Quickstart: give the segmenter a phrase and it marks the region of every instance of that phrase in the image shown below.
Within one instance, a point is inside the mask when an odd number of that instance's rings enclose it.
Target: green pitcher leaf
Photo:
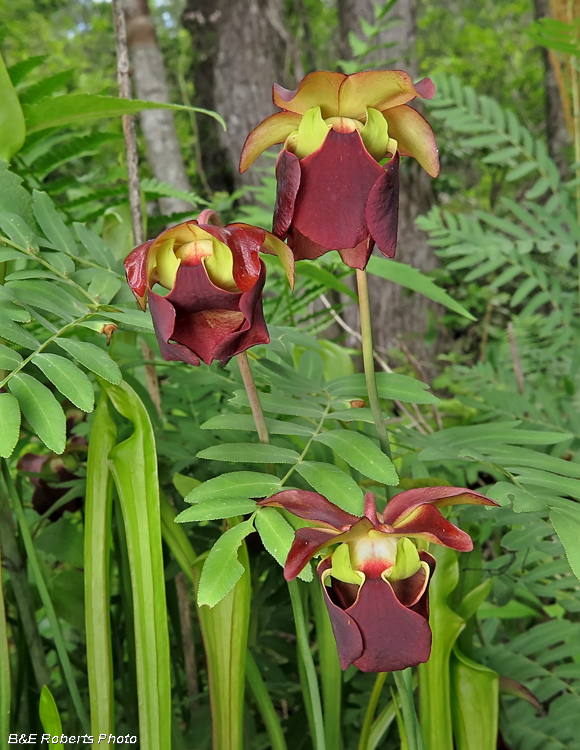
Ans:
[[[450,675],[451,679],[451,699],[453,730],[456,750],[496,750],[497,746],[499,711],[499,675],[494,671],[467,658],[456,646],[451,657]]]
[[[238,561],[238,551],[244,539],[254,531],[253,523],[250,519],[232,527],[221,536],[211,550],[204,564],[199,582],[198,595],[198,606],[206,605],[212,608],[222,600],[234,587],[244,572],[244,566]]]
[[[12,377],[8,384],[11,393],[17,398],[24,416],[34,431],[50,450],[58,454],[64,451],[66,443],[66,419],[63,409],[49,389],[34,378],[24,373],[18,373]]]
[[[333,450],[351,466],[364,475],[378,482],[395,486],[399,481],[395,468],[392,462],[378,447],[371,439],[359,433],[346,430],[335,430],[318,435],[313,439],[328,446]]]
[[[6,458],[10,457],[15,447],[19,437],[20,431],[21,416],[20,409],[17,399],[11,393],[0,393],[0,423],[2,426],[0,430],[0,457]]]
[[[161,528],[161,521],[156,443],[152,424],[146,409],[136,392],[126,383],[117,386],[102,382],[108,396],[118,413],[132,423],[133,433],[110,452],[111,470],[119,496],[123,518],[133,597],[136,671],[139,709],[140,747],[144,750],[154,750],[171,746],[171,684],[169,640]]]
[[[69,360],[58,355],[42,353],[35,356],[32,361],[56,387],[60,392],[82,411],[91,412],[94,407],[94,390],[89,378],[75,365]]]

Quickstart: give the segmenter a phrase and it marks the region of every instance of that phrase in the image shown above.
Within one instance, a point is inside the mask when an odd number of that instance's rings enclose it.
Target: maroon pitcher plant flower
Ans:
[[[252,346],[270,342],[262,310],[262,293],[266,277],[265,265],[259,256],[259,251],[278,255],[291,284],[293,284],[293,259],[289,248],[272,234],[254,226],[238,223],[222,226],[215,212],[208,210],[201,213],[197,221],[187,221],[162,232],[158,237],[135,248],[124,261],[128,282],[141,307],[145,310],[148,300],[161,354],[165,360],[177,360],[198,366],[202,360],[206,365],[217,359],[223,363]],[[169,290],[167,294],[160,293],[162,288]]]
[[[289,91],[275,84],[273,94],[274,104],[282,110],[261,122],[249,135],[242,151],[240,171],[244,172],[265,149],[277,143],[284,143],[276,168],[278,190],[273,225],[273,233],[282,239],[287,238],[296,260],[317,258],[330,250],[338,250],[344,262],[351,267],[364,269],[375,243],[386,257],[394,257],[397,239],[399,182],[399,156],[413,156],[433,178],[439,174],[438,152],[432,129],[422,116],[407,104],[416,97],[431,98],[434,94],[434,85],[428,77],[414,84],[408,74],[402,71],[389,70],[356,73],[352,75],[322,71],[309,74],[300,83],[297,90]]]
[[[435,559],[426,551],[430,541],[462,552],[473,549],[472,538],[441,515],[440,508],[456,504],[498,505],[495,501],[469,489],[450,487],[430,487],[401,492],[390,501],[382,514],[377,512],[374,496],[369,492],[365,497],[364,517],[357,517],[339,508],[318,493],[300,490],[286,490],[258,503],[263,505],[280,507],[317,526],[298,528],[284,568],[286,580],[294,579],[315,554],[333,549],[318,565],[317,571],[322,584],[343,670],[352,664],[366,672],[381,672],[401,670],[427,661],[430,655],[431,635],[429,624],[428,587],[435,568]]]

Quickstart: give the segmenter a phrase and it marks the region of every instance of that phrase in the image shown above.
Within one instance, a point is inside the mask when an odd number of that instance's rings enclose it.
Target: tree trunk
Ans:
[[[215,69],[218,46],[218,35],[223,14],[219,7],[219,0],[187,0],[182,16],[183,25],[190,34],[192,42],[192,58],[191,75],[195,88],[194,105],[216,112],[215,83]],[[199,117],[197,123],[201,161],[201,165],[211,189],[217,191],[233,192],[234,187],[234,171],[227,152],[220,140],[220,126],[213,118]]]
[[[272,86],[274,82],[291,85],[296,82],[290,74],[291,67],[301,76],[297,48],[284,23],[284,0],[189,0],[182,19],[192,35],[197,102],[202,106],[215,109],[226,121],[227,131],[212,129],[211,133],[202,133],[202,150],[209,164],[204,164],[210,183],[220,177],[210,166],[226,168],[234,186],[259,184],[262,176],[258,168],[271,163],[262,157],[251,170],[240,176],[238,170],[240,154],[247,135],[260,121],[277,111],[272,102]]]
[[[546,123],[546,135],[549,154],[556,163],[561,175],[565,175],[568,169],[568,160],[564,151],[570,144],[570,136],[567,129],[562,100],[554,67],[552,64],[550,52],[545,47],[541,48],[545,72],[544,78]],[[534,0],[535,19],[550,17],[550,0]]]
[[[428,328],[429,311],[434,305],[418,294],[409,295],[402,287],[370,275],[369,279],[375,348],[385,351],[396,348],[399,339],[403,338],[407,347],[426,370],[433,372],[433,352],[429,351],[425,338]],[[418,229],[415,224],[416,217],[429,210],[433,202],[431,179],[413,158],[403,158],[401,164],[400,212],[396,261],[408,264],[424,272],[431,270],[436,266],[436,258],[432,249],[428,246],[426,234]],[[419,75],[415,53],[417,0],[399,0],[391,14],[391,18],[399,18],[400,25],[381,33],[376,42],[386,43],[395,42],[395,46],[373,52],[365,61],[372,67],[372,59],[383,60],[387,57],[397,59],[391,68],[406,70],[415,81]],[[374,0],[339,0],[338,4],[342,51],[344,56],[352,57],[348,41],[348,32],[353,31],[361,38],[360,18],[374,23]],[[353,307],[347,311],[347,319],[352,327],[358,328],[358,311]]]
[[[137,98],[147,100],[170,103],[170,94],[163,59],[147,0],[122,0],[127,22],[128,41],[133,67],[133,76]],[[160,109],[143,111],[140,115],[140,120],[147,147],[148,159],[156,179],[184,191],[191,190],[175,128],[173,111]],[[189,202],[177,198],[167,197],[159,200],[161,209],[164,214],[180,213],[193,209]]]

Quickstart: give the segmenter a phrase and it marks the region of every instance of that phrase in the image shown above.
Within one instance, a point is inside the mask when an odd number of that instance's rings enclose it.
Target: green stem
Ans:
[[[401,703],[401,711],[407,737],[408,750],[424,750],[424,745],[421,731],[414,704],[412,683],[411,668],[404,669],[406,670],[393,672],[395,682],[399,695]]]
[[[376,380],[374,362],[371,317],[367,273],[357,269],[356,273],[358,292],[361,327],[363,360],[367,390],[381,449],[390,459],[392,455],[389,439],[380,403]]]
[[[377,673],[375,682],[367,707],[359,741],[358,750],[367,750],[369,744],[369,740],[377,705],[388,672]]]
[[[77,686],[60,625],[37,558],[33,542],[20,498],[15,487],[6,461],[2,461],[2,473],[19,526],[22,539],[40,598],[45,609],[66,682],[78,717],[85,732],[89,732],[89,721]]]
[[[310,693],[314,735],[313,742],[315,750],[326,750],[323,715],[319,687],[313,658],[309,642],[304,610],[299,584],[297,580],[288,582],[296,629],[299,655],[302,660]]]
[[[339,750],[342,746],[341,726],[342,682],[342,671],[340,665],[336,643],[324,597],[323,587],[316,582],[310,588],[311,597],[315,622],[318,647],[318,659],[320,667],[324,712],[325,735],[327,747]]]
[[[237,355],[238,363],[244,384],[248,397],[250,406],[258,434],[260,442],[266,444],[270,443],[269,435],[259,396],[248,359],[247,352],[245,351]]]
[[[248,649],[246,656],[246,678],[256,700],[261,715],[264,722],[270,743],[271,750],[288,750],[279,719],[267,690],[266,686],[253,657]]]

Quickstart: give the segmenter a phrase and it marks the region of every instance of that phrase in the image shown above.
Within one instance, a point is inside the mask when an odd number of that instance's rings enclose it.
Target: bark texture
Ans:
[[[403,339],[407,347],[429,373],[433,371],[434,351],[425,344],[425,337],[428,327],[429,310],[437,308],[425,298],[416,294],[409,295],[402,287],[370,275],[369,282],[375,348],[385,351],[397,346],[398,340]],[[436,257],[432,249],[427,245],[427,235],[415,226],[416,217],[427,212],[433,204],[431,179],[413,158],[403,158],[401,162],[400,208],[397,255],[394,260],[413,266],[424,272],[436,267]],[[376,42],[394,43],[393,47],[373,52],[375,59],[393,58],[397,61],[388,67],[406,70],[415,81],[418,77],[418,67],[415,52],[417,28],[417,0],[399,0],[390,16],[401,21],[398,26],[381,33]],[[360,18],[374,22],[374,0],[339,0],[338,4],[342,51],[345,57],[352,56],[348,42],[348,32],[353,31],[360,36]],[[353,307],[346,311],[347,320],[354,329],[358,328],[358,311]]]
[[[563,105],[554,68],[549,50],[542,46],[541,51],[544,64],[544,71],[546,134],[549,154],[556,163],[561,174],[566,174],[568,167],[568,160],[564,151],[571,143],[570,137],[566,124]],[[550,17],[550,0],[534,0],[535,19]]]
[[[243,184],[258,185],[262,177],[258,167],[271,163],[262,159],[241,177],[238,172],[240,154],[247,135],[260,121],[277,111],[272,102],[272,84],[294,85],[296,81],[289,71],[293,67],[300,74],[295,43],[284,25],[284,0],[189,0],[182,19],[192,35],[194,50],[194,77],[196,89],[196,103],[216,110],[226,121],[228,131],[201,132],[202,150],[206,159],[204,166],[213,188],[225,164],[234,186]]]
[[[153,19],[151,15],[147,0],[122,0],[127,22],[128,41],[133,67],[133,77],[137,98],[147,100],[170,103],[170,95],[163,57],[158,42]],[[156,179],[183,191],[191,191],[175,127],[173,112],[166,110],[144,110],[140,115],[141,126],[146,141],[148,158]],[[191,203],[177,198],[159,198],[160,208],[164,214],[185,212],[192,209]]]

